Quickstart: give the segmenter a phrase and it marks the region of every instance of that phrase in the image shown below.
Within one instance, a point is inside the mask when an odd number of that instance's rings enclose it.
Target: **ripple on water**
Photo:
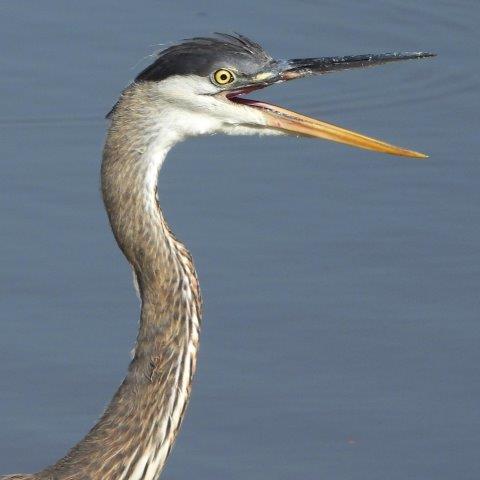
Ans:
[[[305,80],[301,90],[296,85],[288,88],[278,97],[279,101],[313,113],[318,112],[322,114],[351,113],[366,109],[373,110],[410,104],[428,104],[433,113],[446,102],[457,105],[480,90],[480,74],[471,65],[471,52],[478,48],[475,41],[476,19],[470,13],[476,2],[467,0],[458,2],[427,0],[421,3],[411,0],[390,0],[381,4],[371,0],[358,5],[347,5],[344,11],[351,15],[353,9],[358,22],[342,24],[337,8],[335,17],[330,19],[329,30],[345,33],[345,29],[355,32],[361,43],[380,45],[377,51],[384,50],[386,44],[394,47],[389,50],[430,50],[438,54],[437,58],[396,65],[390,65],[364,71],[339,72],[326,76],[320,80],[316,79]],[[342,53],[366,53],[354,47],[352,51]],[[324,6],[328,11],[334,7],[327,1]],[[372,27],[372,14],[379,22]],[[443,110],[439,115],[445,115]],[[307,0],[303,3],[312,3]]]

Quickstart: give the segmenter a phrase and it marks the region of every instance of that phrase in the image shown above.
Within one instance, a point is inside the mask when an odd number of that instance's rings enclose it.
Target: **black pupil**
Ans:
[[[227,80],[228,76],[227,78],[227,74],[223,73],[220,77],[222,81],[223,81]]]

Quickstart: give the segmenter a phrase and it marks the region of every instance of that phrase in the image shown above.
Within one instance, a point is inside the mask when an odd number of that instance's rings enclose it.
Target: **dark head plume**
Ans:
[[[136,77],[135,82],[150,81],[160,81],[172,75],[190,75],[207,76],[217,68],[234,67],[243,73],[249,74],[257,71],[272,61],[270,55],[257,43],[240,34],[215,33],[216,37],[198,37],[185,40],[158,53],[156,60]]]

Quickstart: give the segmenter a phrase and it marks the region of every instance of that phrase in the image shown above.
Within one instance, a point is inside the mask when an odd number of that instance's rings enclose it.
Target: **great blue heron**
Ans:
[[[275,60],[258,44],[240,35],[219,34],[212,38],[196,38],[184,41],[159,53],[155,61],[138,75],[133,83],[125,89],[109,115],[110,125],[103,153],[101,176],[103,199],[115,239],[133,269],[141,300],[141,316],[135,351],[126,376],[100,420],[80,442],[55,464],[35,474],[4,476],[0,479],[73,480],[152,480],[158,477],[176,438],[189,398],[192,378],[195,372],[201,319],[201,295],[193,261],[187,249],[171,232],[160,209],[156,191],[159,170],[170,148],[187,137],[205,134],[222,133],[233,135],[292,135],[322,138],[362,148],[396,155],[423,158],[423,154],[394,146],[270,104],[246,99],[241,95],[280,82],[345,69],[378,65],[399,60],[429,57],[433,54],[419,52],[281,60]]]

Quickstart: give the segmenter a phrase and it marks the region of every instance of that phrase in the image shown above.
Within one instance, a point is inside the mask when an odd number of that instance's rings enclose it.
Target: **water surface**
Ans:
[[[123,86],[131,80],[161,43],[215,31],[240,31],[259,41],[276,57],[293,57],[403,50],[430,50],[440,54],[436,59],[326,76],[274,87],[257,96],[432,155],[429,161],[397,159],[314,140],[212,137],[192,140],[173,149],[158,184],[162,205],[174,231],[189,246],[196,260],[205,300],[204,327],[198,373],[192,400],[181,434],[163,477],[175,479],[259,479],[477,480],[480,471],[479,290],[480,207],[478,118],[480,67],[477,61],[479,9],[477,1],[401,0],[253,1],[200,2],[22,1],[0,3],[0,45],[2,59],[0,129],[2,172],[0,179],[0,211],[2,242],[0,253],[0,473],[36,471],[62,456],[93,425],[125,373],[137,325],[138,303],[132,287],[130,270],[118,251],[108,227],[99,194],[98,172],[105,125],[103,118]]]

